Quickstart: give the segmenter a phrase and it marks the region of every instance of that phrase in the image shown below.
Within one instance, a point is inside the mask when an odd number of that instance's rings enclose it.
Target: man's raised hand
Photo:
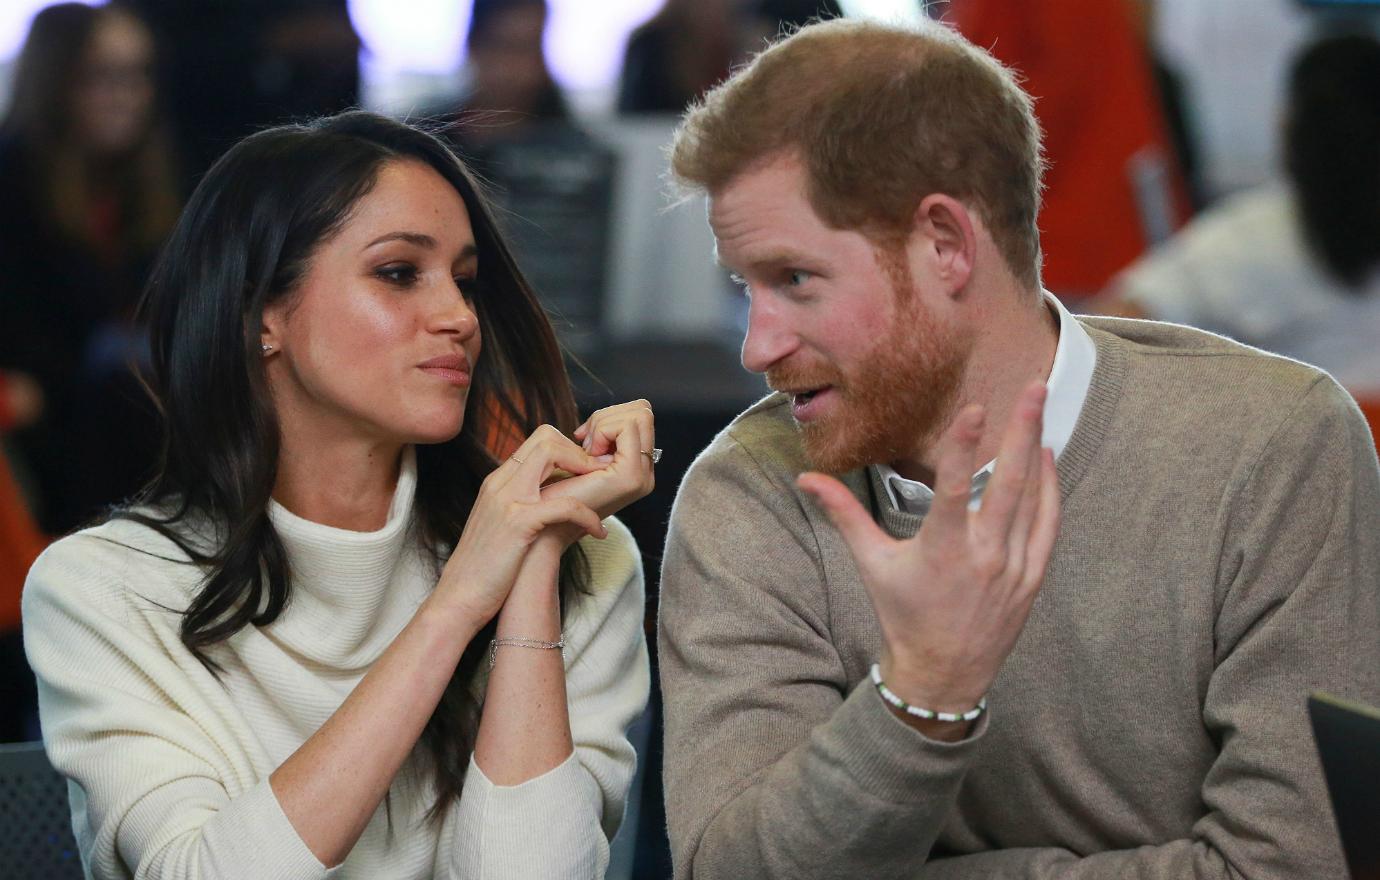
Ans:
[[[882,675],[889,688],[910,704],[938,711],[961,712],[973,708],[990,687],[1001,665],[1017,641],[1039,589],[1056,537],[1059,519],[1059,491],[1052,453],[1040,446],[1045,386],[1037,381],[1020,395],[999,447],[995,469],[978,510],[969,510],[972,474],[984,416],[980,406],[963,409],[941,438],[936,451],[934,501],[916,537],[902,541],[889,537],[842,482],[819,473],[805,473],[797,483],[819,503],[849,545],[880,622],[884,640]],[[928,733],[953,736],[933,723],[919,726]]]

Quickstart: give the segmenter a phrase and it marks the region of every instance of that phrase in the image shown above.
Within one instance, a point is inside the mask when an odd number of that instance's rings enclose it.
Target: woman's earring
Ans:
[[[273,350],[273,346],[271,344],[263,343],[261,346],[261,350],[264,355],[269,354]]]

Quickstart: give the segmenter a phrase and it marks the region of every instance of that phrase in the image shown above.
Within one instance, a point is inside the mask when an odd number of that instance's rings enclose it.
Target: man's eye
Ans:
[[[791,286],[801,286],[810,277],[810,273],[802,270],[792,270],[787,273],[787,283]]]
[[[376,269],[374,274],[381,279],[393,285],[403,287],[408,286],[415,282],[417,275],[417,271],[415,267],[409,264],[390,264]]]

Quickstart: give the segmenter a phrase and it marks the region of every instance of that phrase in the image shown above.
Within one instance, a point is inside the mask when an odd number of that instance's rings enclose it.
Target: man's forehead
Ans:
[[[708,194],[707,203],[708,220],[715,237],[715,257],[718,262],[731,266],[746,263],[758,264],[789,261],[809,250],[809,238],[824,228],[804,193],[804,175],[792,168],[774,164],[740,174],[724,186]]]
[[[753,163],[721,185],[708,192],[708,208],[712,224],[716,217],[740,213],[744,209],[790,203],[806,202],[807,175],[803,163],[793,154],[785,153]]]

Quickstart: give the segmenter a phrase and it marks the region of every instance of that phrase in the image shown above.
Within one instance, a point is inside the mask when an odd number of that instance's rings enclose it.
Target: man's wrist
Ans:
[[[888,654],[878,666],[879,676],[868,681],[893,715],[929,739],[944,742],[957,742],[967,737],[975,725],[977,716],[985,709],[985,695],[980,695],[970,701],[961,696],[951,696],[953,692],[963,693],[962,688],[947,688],[930,686],[923,676],[908,676]],[[916,707],[923,711],[919,714],[907,707]]]
[[[962,714],[974,709],[986,696],[986,686],[953,680],[947,677],[936,676],[932,668],[898,659],[893,653],[887,652],[879,662],[881,676],[888,689],[910,705],[923,707],[937,713]]]

